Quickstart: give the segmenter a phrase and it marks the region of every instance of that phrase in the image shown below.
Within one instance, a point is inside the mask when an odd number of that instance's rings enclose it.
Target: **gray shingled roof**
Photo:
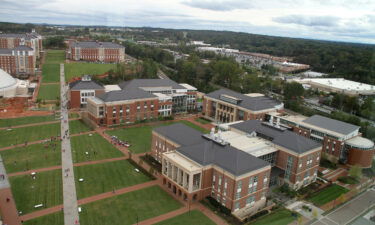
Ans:
[[[110,42],[74,42],[73,44],[72,42],[72,47],[90,48],[97,48],[101,47],[106,48],[125,48],[125,47],[116,43]]]
[[[269,97],[264,96],[256,97],[250,97],[234,91],[226,89],[220,89],[213,92],[207,94],[206,96],[216,99],[220,100],[220,97],[222,94],[231,96],[237,98],[242,99],[242,100],[238,105],[238,106],[254,111],[258,111],[273,108],[278,105],[282,104],[282,103]]]
[[[70,90],[104,90],[104,88],[103,86],[99,84],[94,81],[85,81],[79,80],[71,83],[69,85]]]
[[[9,55],[7,54],[12,54],[12,52],[13,50],[18,51],[33,51],[33,48],[23,45],[21,45],[19,46],[11,49],[7,48],[1,48],[0,50],[0,54],[4,54]]]
[[[202,133],[182,123],[176,123],[171,125],[159,127],[153,130],[164,136],[182,146],[175,150],[201,165],[205,165],[214,164],[235,175],[239,175],[270,165],[267,162],[249,154],[228,145],[224,146],[221,145],[202,137]]]
[[[135,88],[146,87],[170,87],[173,89],[187,89],[174,81],[169,79],[134,79],[132,80],[120,83],[119,85],[121,89]]]
[[[306,137],[297,134],[291,131],[287,130],[278,129],[266,124],[267,123],[256,120],[250,120],[231,125],[234,128],[242,131],[246,133],[252,133],[254,130],[258,135],[260,134],[267,137],[271,142],[275,144],[286,148],[295,152],[299,154],[306,152],[321,146],[321,144]]]
[[[337,120],[318,115],[314,115],[302,121],[305,123],[320,127],[328,130],[336,132],[341,134],[348,135],[361,127],[354,125]]]
[[[131,90],[127,90],[111,91],[97,96],[97,97],[105,102],[109,102],[127,100],[139,99],[148,98],[156,98],[158,97],[154,95],[144,91],[140,89],[133,89]]]

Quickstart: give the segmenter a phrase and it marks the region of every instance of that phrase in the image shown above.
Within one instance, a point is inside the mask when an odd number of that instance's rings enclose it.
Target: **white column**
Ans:
[[[189,174],[188,189],[189,192],[192,192],[193,188],[193,174]]]
[[[183,172],[183,186],[185,189],[187,181],[185,180],[187,180],[187,176],[186,172]]]

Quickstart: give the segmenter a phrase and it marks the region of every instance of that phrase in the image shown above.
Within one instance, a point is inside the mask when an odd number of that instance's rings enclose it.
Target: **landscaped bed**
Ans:
[[[196,121],[203,124],[210,124],[211,122],[211,121],[201,117],[200,118],[196,118],[195,121]]]
[[[106,199],[83,205],[82,206],[82,211],[80,214],[80,225],[129,225],[154,217],[161,215],[180,208],[181,204],[175,200],[159,187],[157,186],[154,186],[142,189]]]
[[[327,187],[318,192],[311,195],[307,200],[313,203],[318,206],[324,205],[325,204],[337,198],[343,194],[347,193],[349,190],[341,186],[334,184],[332,185]]]
[[[74,168],[76,183],[77,195],[79,199],[91,196],[102,193],[107,192],[145,182],[152,180],[147,175],[142,173],[141,171],[137,172],[135,167],[127,160],[118,161],[96,164],[76,167]],[[79,180],[80,178],[84,179],[81,183]]]
[[[106,140],[98,134],[94,133],[95,134],[88,134],[77,136],[71,138],[71,145],[73,158],[73,162],[75,163],[79,162],[92,161],[111,158],[115,158],[125,156]]]
[[[289,224],[295,220],[296,218],[292,216],[291,210],[290,212],[289,210],[282,208],[281,208],[274,211],[269,214],[259,218],[256,221],[248,223],[248,225],[285,225]]]
[[[172,218],[166,220],[158,223],[155,224],[157,225],[204,225],[214,225],[216,224],[201,212],[197,210],[193,210],[191,211]]]
[[[15,200],[18,211],[22,211],[22,214],[24,214],[62,204],[63,201],[62,196],[62,178],[61,169],[38,173],[36,175],[36,179],[32,179],[31,175],[25,175],[10,177],[10,181],[13,195]],[[34,205],[44,204],[42,207],[35,208]]]

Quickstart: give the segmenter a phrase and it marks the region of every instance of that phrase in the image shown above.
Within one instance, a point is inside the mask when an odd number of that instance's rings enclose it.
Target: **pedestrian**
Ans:
[[[10,202],[10,199],[8,198],[6,198],[6,202]]]

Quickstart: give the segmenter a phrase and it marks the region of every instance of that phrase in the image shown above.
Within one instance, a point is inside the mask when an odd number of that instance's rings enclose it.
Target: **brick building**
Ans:
[[[367,168],[371,167],[372,163],[372,159],[375,153],[375,148],[374,144],[371,140],[361,137],[359,130],[359,126],[354,125],[322,116],[316,115],[310,117],[306,117],[299,115],[284,115],[273,113],[274,116],[280,118],[280,123],[296,132],[296,133],[307,137],[322,144],[322,152],[326,157],[335,162],[340,161],[352,165],[359,165],[360,167]]]
[[[0,48],[8,49],[12,49],[21,46],[25,45],[31,48],[35,51],[34,55],[38,58],[40,57],[40,53],[43,51],[42,40],[42,36],[35,32],[33,29],[31,33],[21,34],[16,34],[8,33],[0,34]]]
[[[266,113],[279,111],[277,112],[283,111],[284,108],[282,103],[278,101],[260,94],[255,93],[246,95],[233,91],[226,89],[221,89],[216,91],[209,93],[204,96],[203,103],[203,113],[205,118],[215,121],[225,123],[232,122],[240,120],[251,120],[256,119],[263,120]]]
[[[292,188],[297,189],[313,182],[316,178],[321,148],[319,144],[305,137],[300,136],[288,130],[281,128],[276,124],[254,120],[233,124],[229,124],[224,132],[204,134],[183,124],[176,124],[155,128],[152,134],[152,144],[151,153],[154,158],[162,164],[163,184],[176,196],[186,201],[195,201],[211,196],[237,216],[241,218],[254,213],[265,206],[267,193],[271,185],[279,185],[286,183]]]
[[[0,48],[0,68],[12,75],[19,75],[24,74],[33,75],[35,74],[35,70],[36,60],[35,51],[30,47],[23,45],[19,45],[19,46],[11,48]]]
[[[69,84],[69,100],[70,108],[81,108],[86,107],[87,103],[87,98],[89,97],[96,96],[105,92],[105,88],[101,85],[91,80],[91,77],[86,75],[80,80],[73,82]]]
[[[86,61],[98,62],[113,63],[123,62],[125,59],[125,47],[116,43],[110,42],[74,42],[70,44],[70,45],[67,51],[67,58],[72,60],[79,61],[79,60]]]
[[[194,101],[196,94],[184,87],[169,79],[135,79],[130,81],[125,82],[118,84],[118,90],[109,90],[102,94],[95,97],[91,97],[87,99],[87,109],[90,119],[99,125],[110,125],[126,123],[131,123],[139,120],[154,119],[159,117],[170,116],[176,113],[182,113],[195,108],[195,102],[188,104],[188,96],[194,96]]]

